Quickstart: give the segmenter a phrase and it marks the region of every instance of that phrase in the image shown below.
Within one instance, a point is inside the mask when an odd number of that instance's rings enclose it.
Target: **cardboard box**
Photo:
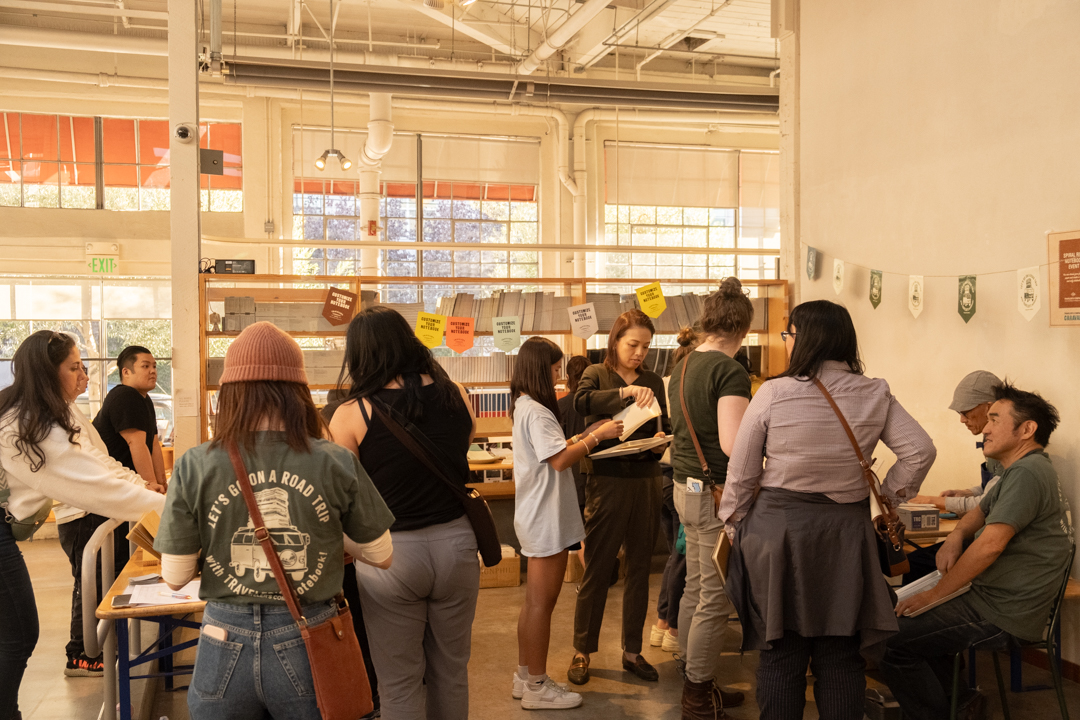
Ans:
[[[564,577],[564,583],[579,583],[582,577],[584,570],[578,555],[577,551],[570,551],[568,554],[568,560]]]
[[[939,512],[936,507],[930,506],[901,504],[897,511],[900,518],[908,531],[926,531],[939,529]]]
[[[206,384],[211,385],[219,385],[224,369],[224,358],[208,358],[206,372]]]
[[[511,556],[504,557],[500,563],[493,567],[485,567],[481,564],[480,583],[479,588],[504,587],[518,587],[521,583],[521,560],[519,554],[515,553]]]

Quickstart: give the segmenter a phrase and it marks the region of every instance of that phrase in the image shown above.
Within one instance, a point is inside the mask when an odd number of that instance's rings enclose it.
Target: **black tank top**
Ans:
[[[391,531],[415,530],[452,521],[465,514],[461,502],[439,478],[432,475],[428,468],[405,447],[377,417],[372,417],[361,402],[361,410],[367,422],[367,431],[358,448],[360,461],[395,518]],[[456,393],[449,403],[442,399],[434,384],[421,387],[424,414],[416,424],[434,446],[441,451],[442,458],[436,460],[437,465],[450,465],[442,468],[448,477],[466,484],[469,475],[467,454],[472,421],[464,403]],[[404,390],[383,388],[375,396],[399,410],[404,410]]]

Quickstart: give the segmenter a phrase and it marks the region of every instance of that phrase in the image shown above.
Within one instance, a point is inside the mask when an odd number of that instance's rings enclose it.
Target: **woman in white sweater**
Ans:
[[[70,336],[50,331],[38,331],[25,340],[15,353],[12,363],[14,383],[0,392],[0,505],[4,510],[5,522],[0,523],[0,679],[0,718],[7,720],[21,717],[18,711],[18,692],[27,662],[38,640],[38,620],[34,595],[27,567],[15,540],[15,529],[50,508],[54,499],[93,513],[124,520],[136,520],[149,510],[162,511],[165,497],[130,482],[126,471],[90,445],[79,444],[80,430],[70,411],[70,403],[76,398],[84,372],[79,350]]]

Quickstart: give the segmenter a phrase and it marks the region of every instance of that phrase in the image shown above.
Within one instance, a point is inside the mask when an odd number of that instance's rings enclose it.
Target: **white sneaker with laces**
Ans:
[[[522,699],[527,683],[527,678],[523,678],[515,671],[513,679],[512,692],[512,697],[519,700]],[[555,683],[565,689],[569,687],[566,683]]]
[[[650,632],[650,646],[655,647],[661,646],[667,632],[666,630],[653,625]]]
[[[667,631],[662,639],[661,648],[663,652],[679,652],[679,638]]]
[[[572,691],[548,678],[540,686],[527,683],[521,701],[522,709],[543,709],[556,710],[576,708],[582,704],[582,696]]]

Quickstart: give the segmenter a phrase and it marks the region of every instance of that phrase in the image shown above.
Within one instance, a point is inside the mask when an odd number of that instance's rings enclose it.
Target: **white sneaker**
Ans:
[[[513,678],[512,693],[512,697],[519,700],[522,699],[527,683],[527,678],[523,678],[515,672]],[[568,685],[564,683],[555,683],[564,689],[568,688]]]
[[[661,646],[667,631],[654,625],[651,627],[650,638],[650,646],[655,647]]]
[[[679,638],[668,631],[666,631],[662,640],[661,647],[663,652],[679,652]]]
[[[582,696],[572,691],[548,678],[541,685],[537,686],[530,684],[525,688],[521,703],[523,709],[552,709],[556,710],[576,708],[582,704]]]

